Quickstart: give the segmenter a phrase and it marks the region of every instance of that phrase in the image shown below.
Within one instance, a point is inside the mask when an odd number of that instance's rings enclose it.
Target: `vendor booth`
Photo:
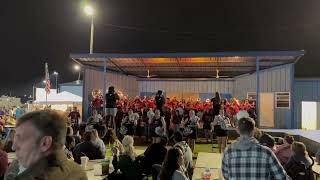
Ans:
[[[47,94],[44,88],[36,88],[36,99],[33,103],[33,108],[36,109],[42,109],[46,107],[46,106],[50,106],[51,108],[52,109],[64,111],[71,110],[72,107],[77,107],[81,112],[82,110],[82,97],[76,95],[69,92],[64,91],[59,93],[57,93],[56,89],[51,89],[51,93]]]
[[[84,117],[88,117],[88,108],[92,99],[92,91],[99,89],[104,93],[109,86],[114,86],[115,89],[130,97],[141,96],[152,96],[158,90],[163,90],[166,97],[176,97],[177,99],[200,98],[203,100],[214,97],[215,92],[221,93],[222,98],[229,98],[235,97],[242,99],[248,99],[256,101],[257,115],[258,113],[257,125],[260,127],[283,128],[297,128],[297,120],[294,116],[294,70],[294,64],[304,55],[304,51],[259,51],[255,52],[232,52],[210,53],[170,53],[148,54],[110,54],[106,53],[84,54],[71,54],[71,58],[84,67],[83,93],[83,103]]]

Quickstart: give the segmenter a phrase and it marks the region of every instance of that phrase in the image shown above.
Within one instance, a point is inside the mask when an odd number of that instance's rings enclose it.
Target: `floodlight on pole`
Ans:
[[[81,67],[79,65],[75,65],[74,68],[75,70],[79,72],[78,77],[78,82],[79,82],[81,74]]]
[[[86,5],[84,8],[84,11],[87,15],[92,16],[94,14],[94,10],[93,9],[90,5]]]
[[[55,80],[57,82],[55,82],[57,94],[58,92],[58,77],[59,73],[56,71],[53,72],[54,76],[55,74]]]
[[[45,84],[46,84],[46,80],[41,81]]]
[[[84,12],[89,16],[91,16],[91,25],[90,40],[90,54],[94,53],[93,52],[93,42],[94,36],[93,38],[94,34],[94,22],[93,24],[94,9],[91,7],[93,6],[88,5],[84,7]]]
[[[80,69],[80,66],[78,65],[74,65],[74,69],[77,71],[81,70]]]

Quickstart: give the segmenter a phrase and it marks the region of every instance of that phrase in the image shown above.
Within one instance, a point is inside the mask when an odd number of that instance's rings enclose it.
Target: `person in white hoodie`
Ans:
[[[270,149],[258,143],[258,141],[253,137],[255,124],[251,118],[244,117],[246,118],[241,118],[238,122],[238,130],[240,134],[240,137],[237,142],[229,146],[225,151],[223,156],[222,165],[222,172],[225,179],[240,179],[253,180],[260,179],[258,180],[271,179],[287,179],[288,177],[284,169],[273,153]]]

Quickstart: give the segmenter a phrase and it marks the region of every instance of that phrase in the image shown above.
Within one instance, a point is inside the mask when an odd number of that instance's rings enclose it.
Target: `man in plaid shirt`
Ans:
[[[286,172],[270,149],[259,144],[257,140],[253,137],[255,124],[251,118],[243,118],[239,120],[238,130],[240,131],[240,137],[237,142],[233,144],[225,150],[222,162],[222,171],[223,175],[226,180],[249,180],[278,179],[287,179]]]

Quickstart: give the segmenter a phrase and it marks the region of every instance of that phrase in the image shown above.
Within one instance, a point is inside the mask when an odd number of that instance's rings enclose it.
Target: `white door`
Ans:
[[[260,127],[274,127],[274,93],[260,93],[260,117]]]
[[[317,128],[317,102],[305,101],[303,101],[302,104],[302,129],[312,130],[316,130]]]

